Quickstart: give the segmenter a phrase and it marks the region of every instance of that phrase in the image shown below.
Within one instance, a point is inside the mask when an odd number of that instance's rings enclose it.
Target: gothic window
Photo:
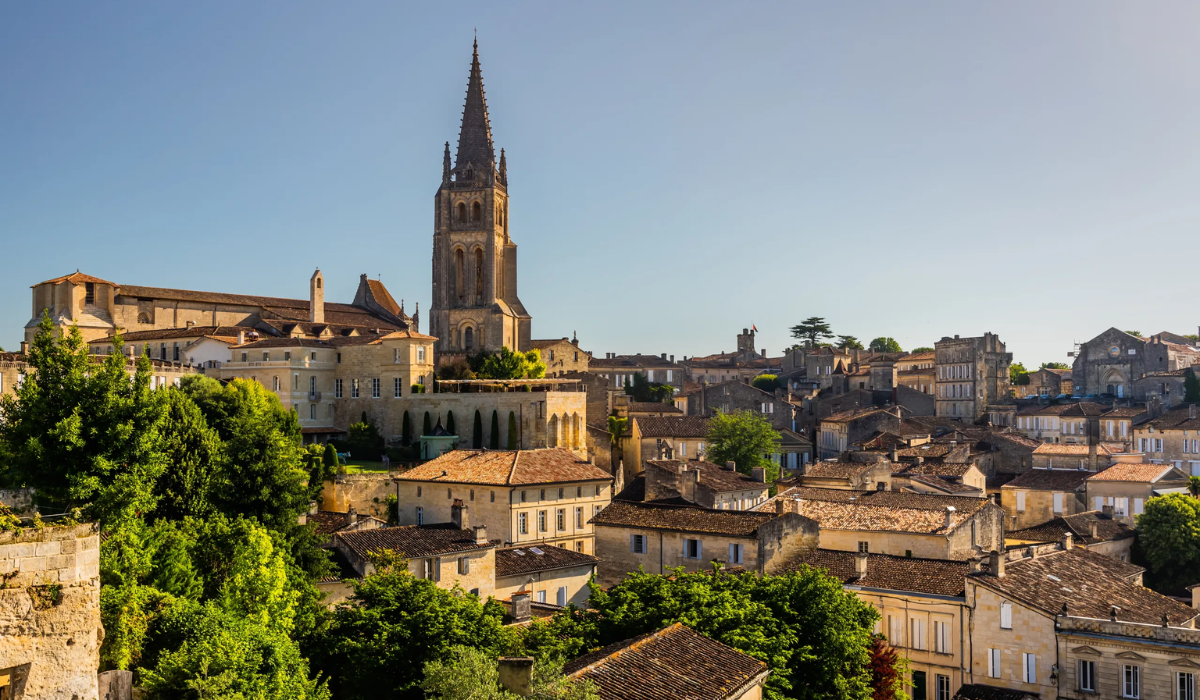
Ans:
[[[482,217],[481,212],[481,206],[479,202],[475,202],[472,206],[472,215],[471,219],[474,223],[480,221]]]
[[[476,301],[481,303],[483,299],[483,251],[477,249],[475,252],[475,293]]]
[[[457,206],[457,220],[460,222],[465,222],[467,217],[466,210],[466,205],[460,202]]]
[[[466,179],[469,180],[473,180],[474,178],[473,170],[472,169],[468,169],[466,173]]]
[[[148,313],[144,312],[138,313],[137,322],[140,324],[147,324],[151,323]]]
[[[474,351],[474,338],[473,329],[468,327],[463,331],[464,345],[464,349],[468,351]]]
[[[456,287],[457,296],[460,301],[464,299],[465,272],[464,267],[464,253],[462,249],[458,249],[455,253]]]

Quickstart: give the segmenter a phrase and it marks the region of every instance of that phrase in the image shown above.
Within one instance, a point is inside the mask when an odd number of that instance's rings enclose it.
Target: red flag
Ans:
[[[756,326],[752,324],[752,328],[754,332],[757,332],[757,330]]]

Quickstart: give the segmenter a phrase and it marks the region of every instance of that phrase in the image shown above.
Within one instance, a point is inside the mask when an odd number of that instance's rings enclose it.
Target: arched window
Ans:
[[[465,295],[464,285],[465,287],[464,250],[458,249],[455,253],[456,287],[457,296],[460,301],[464,299]]]
[[[472,221],[477,222],[481,220],[481,206],[479,202],[474,202],[472,206]]]
[[[483,299],[483,251],[478,249],[474,253],[475,261],[475,296],[477,303],[481,303]]]
[[[466,205],[460,201],[457,206],[457,220],[460,222],[465,222],[467,217],[466,210]]]
[[[466,179],[469,180],[473,180],[474,178],[473,170],[469,168],[466,173]]]
[[[474,351],[474,334],[472,328],[468,327],[463,331],[463,341],[464,349],[468,351]]]
[[[141,324],[147,324],[151,323],[148,313],[144,312],[140,312],[137,318],[137,322]]]
[[[322,281],[319,277],[316,281],[316,287],[319,289],[323,288],[322,287]]]

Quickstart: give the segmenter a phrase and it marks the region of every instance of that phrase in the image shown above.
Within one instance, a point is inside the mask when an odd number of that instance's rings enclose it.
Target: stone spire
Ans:
[[[480,168],[495,169],[495,158],[478,54],[477,39],[474,44],[473,55],[454,168],[458,170],[471,163]]]
[[[502,147],[498,169],[498,178],[500,183],[506,186],[507,185],[506,170],[506,160],[505,151]]]
[[[451,179],[451,158],[448,140],[445,145],[443,168],[443,183],[449,183]]]

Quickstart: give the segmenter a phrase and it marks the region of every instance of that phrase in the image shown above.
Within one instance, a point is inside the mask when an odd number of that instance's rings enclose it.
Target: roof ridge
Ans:
[[[514,481],[515,474],[520,456],[520,450],[515,450],[513,456],[513,460],[506,483],[512,485]]]

